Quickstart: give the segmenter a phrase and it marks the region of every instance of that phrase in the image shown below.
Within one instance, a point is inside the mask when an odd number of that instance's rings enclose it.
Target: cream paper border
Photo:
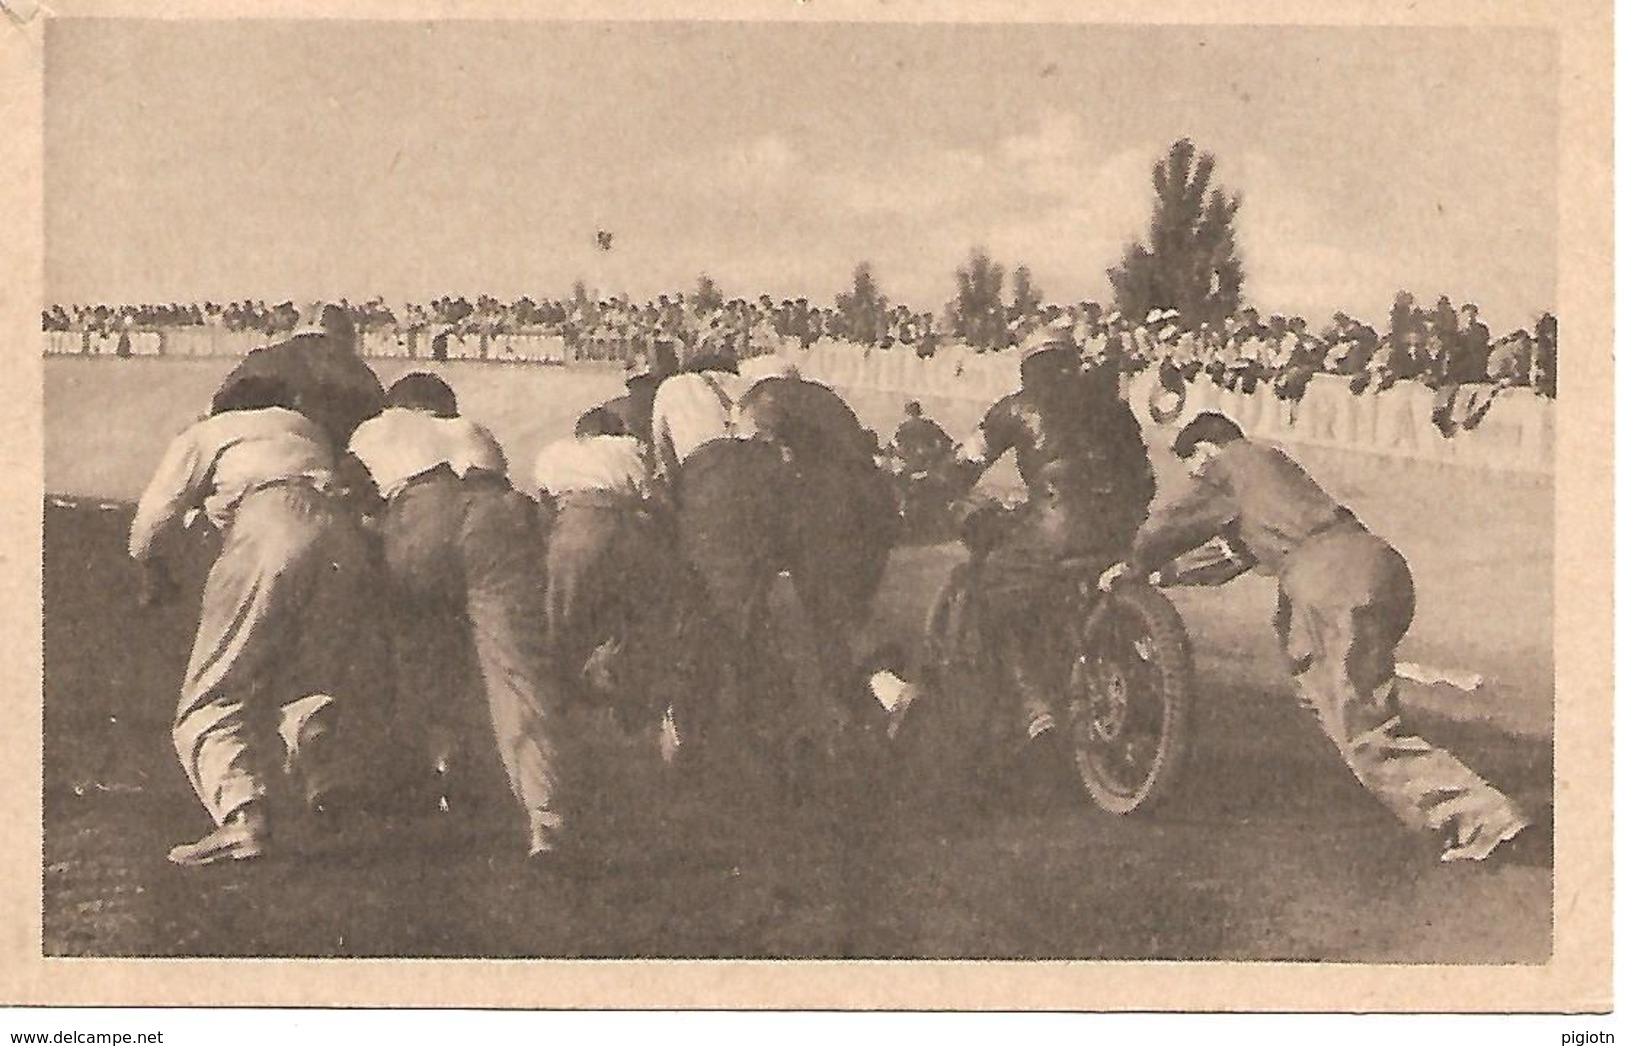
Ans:
[[[1610,1009],[1612,976],[1612,396],[1612,11],[1607,2],[1310,2],[1283,0],[947,3],[912,0],[714,0],[524,3],[357,0],[170,0],[0,0],[0,308],[9,396],[0,417],[6,496],[0,503],[0,605],[5,612],[0,673],[13,712],[0,736],[0,912],[0,1004],[610,1008],[750,1008],[1395,1011],[1596,1011]],[[42,488],[42,369],[37,320],[43,293],[43,23],[50,17],[540,19],[1037,22],[1374,25],[1517,25],[1561,34],[1559,314],[1563,327],[1557,481],[1556,650],[1557,837],[1553,956],[1547,965],[1492,967],[1217,962],[789,961],[170,960],[44,959],[41,955],[40,497]]]

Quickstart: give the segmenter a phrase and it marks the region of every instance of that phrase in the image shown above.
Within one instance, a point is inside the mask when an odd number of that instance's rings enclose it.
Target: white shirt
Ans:
[[[194,424],[172,441],[138,504],[129,535],[128,552],[134,559],[148,559],[162,533],[193,509],[201,508],[219,529],[227,528],[241,499],[253,488],[276,480],[305,478],[322,487],[333,481],[334,463],[327,437],[317,424],[296,411],[278,408],[245,411],[227,411]]]
[[[1244,340],[1238,348],[1236,363],[1260,363],[1267,359],[1270,350],[1267,343],[1257,335]]]
[[[1277,369],[1282,368],[1288,365],[1299,348],[1300,340],[1295,332],[1286,331],[1278,341],[1272,344],[1267,342],[1262,357],[1267,366]]]
[[[681,464],[699,447],[718,439],[744,438],[734,408],[747,387],[738,375],[717,371],[675,374],[661,383],[653,402],[652,423],[656,467],[663,476],[670,478]]]
[[[533,476],[538,489],[555,497],[581,492],[600,491],[640,499],[650,492],[650,468],[643,443],[634,437],[600,435],[559,440],[544,446],[535,459]]]
[[[500,445],[485,428],[463,417],[441,418],[424,411],[392,407],[358,427],[350,440],[350,451],[363,463],[385,500],[397,493],[408,481],[436,467],[446,464],[460,478],[475,468],[505,475],[508,467]]]

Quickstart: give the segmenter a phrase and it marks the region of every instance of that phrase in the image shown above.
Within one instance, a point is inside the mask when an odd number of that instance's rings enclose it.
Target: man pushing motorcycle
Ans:
[[[1478,860],[1515,852],[1504,844],[1517,837],[1524,853],[1536,856],[1543,841],[1518,806],[1450,753],[1405,729],[1396,687],[1395,649],[1410,627],[1415,608],[1414,582],[1405,558],[1317,485],[1301,466],[1277,448],[1248,440],[1234,420],[1206,411],[1185,425],[1172,447],[1194,478],[1184,493],[1158,509],[1133,539],[1128,554],[1100,575],[1099,588],[1108,592],[1127,580],[1145,578],[1180,555],[1223,536],[1235,552],[1230,577],[1252,568],[1279,580],[1276,632],[1301,696],[1357,780],[1405,824],[1438,835],[1441,861]]]

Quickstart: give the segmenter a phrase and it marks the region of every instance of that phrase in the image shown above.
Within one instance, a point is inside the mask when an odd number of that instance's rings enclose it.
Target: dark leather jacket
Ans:
[[[1017,391],[992,405],[981,424],[989,462],[1014,449],[1018,471],[1028,489],[1029,504],[1039,509],[1058,508],[1082,526],[1107,531],[1097,536],[1113,544],[1128,544],[1155,496],[1155,476],[1137,418],[1117,393],[1115,381],[1086,375]]]
[[[825,385],[795,377],[770,377],[757,382],[740,400],[739,408],[751,421],[760,435],[771,439],[787,449],[793,458],[805,464],[822,460],[862,464],[872,468],[878,448],[876,438],[838,394]]]
[[[286,340],[251,351],[221,383],[217,397],[240,379],[255,376],[274,377],[290,384],[301,399],[301,411],[324,428],[331,436],[337,448],[344,449],[357,425],[382,411],[386,395],[376,375],[352,347],[323,333],[300,333]]]

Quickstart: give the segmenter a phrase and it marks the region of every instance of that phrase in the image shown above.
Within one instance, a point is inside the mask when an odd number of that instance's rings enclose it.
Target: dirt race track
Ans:
[[[105,459],[93,466],[119,476],[122,488],[45,506],[44,944],[50,955],[1069,957],[1088,958],[1259,958],[1399,962],[1540,962],[1548,955],[1552,902],[1550,867],[1437,865],[1428,841],[1408,834],[1357,787],[1291,695],[1266,635],[1269,587],[1259,580],[1179,597],[1197,648],[1196,744],[1185,790],[1149,819],[1119,819],[1087,809],[1079,790],[1018,765],[972,801],[926,804],[884,758],[860,764],[797,797],[686,785],[666,777],[650,750],[584,713],[572,722],[581,741],[587,856],[572,875],[537,875],[524,867],[507,807],[456,808],[383,825],[367,822],[316,842],[288,833],[300,850],[221,870],[185,871],[166,864],[164,850],[208,827],[168,745],[168,721],[196,613],[197,567],[180,602],[145,612],[134,604],[134,572],[121,554],[129,493],[152,462]],[[1412,724],[1536,810],[1551,808],[1550,487],[1502,489],[1364,464],[1334,472],[1331,487],[1411,555],[1424,594],[1416,634],[1401,656],[1485,673],[1488,685],[1471,696],[1406,689]],[[938,546],[896,552],[871,631],[908,643],[956,551]],[[47,372],[47,487],[90,495],[59,455],[118,426],[68,408],[73,385]],[[1449,499],[1452,515],[1418,521],[1417,498]],[[794,657],[794,608],[780,599],[781,636]]]

